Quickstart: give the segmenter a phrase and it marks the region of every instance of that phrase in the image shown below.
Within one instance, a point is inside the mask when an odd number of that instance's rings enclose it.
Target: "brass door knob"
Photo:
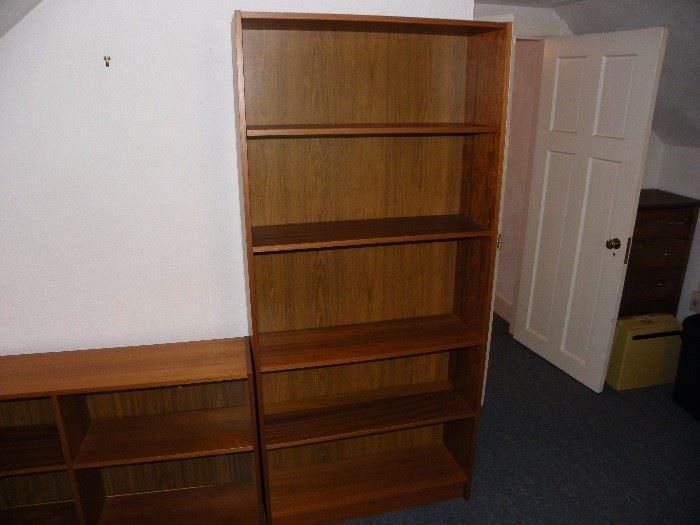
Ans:
[[[621,242],[619,238],[613,238],[615,239],[610,239],[606,241],[606,247],[611,250],[615,249],[619,249],[621,246]]]

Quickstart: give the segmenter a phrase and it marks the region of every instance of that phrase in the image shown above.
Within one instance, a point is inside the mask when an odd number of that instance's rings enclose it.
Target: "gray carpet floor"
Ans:
[[[495,322],[485,401],[482,416],[471,500],[455,500],[349,522],[354,525],[489,524],[700,524],[700,423],[671,401],[672,385],[617,392],[608,388],[601,394],[595,394],[512,339],[505,322],[497,318]]]

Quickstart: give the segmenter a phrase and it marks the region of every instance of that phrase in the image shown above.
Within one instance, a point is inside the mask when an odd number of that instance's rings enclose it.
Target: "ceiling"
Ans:
[[[476,3],[484,3],[502,5],[514,5],[532,7],[553,8],[568,4],[575,3],[582,0],[476,0]]]
[[[0,38],[13,27],[37,5],[39,4],[41,0],[0,0]]]

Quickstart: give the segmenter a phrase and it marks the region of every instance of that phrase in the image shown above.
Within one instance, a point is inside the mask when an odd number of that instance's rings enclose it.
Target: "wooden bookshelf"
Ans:
[[[426,124],[418,124],[374,125],[362,124],[331,126],[325,125],[270,126],[251,126],[247,128],[247,137],[251,138],[262,137],[285,137],[340,136],[423,135],[461,135],[481,133],[491,133],[498,132],[497,128],[491,126],[471,125],[451,123],[440,124],[436,123],[428,123]]]
[[[74,462],[75,469],[88,468],[213,455],[253,451],[255,437],[252,431],[249,407],[237,407],[189,411],[92,422],[86,433]]]
[[[458,215],[375,219],[263,226],[253,227],[253,253],[261,253],[341,247],[459,239],[474,237],[487,237],[489,233]]]
[[[405,18],[238,12],[234,20],[240,164],[244,208],[258,410],[267,511],[273,523],[325,523],[469,494],[489,328],[505,126],[511,29],[507,24]]]
[[[258,367],[262,373],[386,359],[475,346],[485,343],[485,335],[467,325],[454,314],[440,315],[367,323],[265,333],[259,334],[260,361]]]
[[[7,524],[39,524],[49,523],[72,525],[78,523],[78,511],[74,495],[71,489],[67,469],[60,471],[8,476],[0,478],[0,523]]]
[[[308,399],[300,402],[288,402],[268,405],[265,424],[267,449],[274,449],[399,430],[473,417],[476,412],[448,382],[423,385],[407,385],[386,389]]]
[[[5,523],[123,523],[125,519],[155,523],[185,515],[192,524],[197,513],[234,520],[243,515],[248,523],[261,523],[262,518],[252,371],[246,338],[2,357],[0,363],[0,522]]]
[[[0,523],[17,524],[43,524],[72,525],[79,522],[75,507],[75,503],[71,501],[61,502],[47,503],[16,508],[0,510]]]
[[[461,496],[466,476],[447,449],[439,444],[412,448],[399,449],[392,452],[280,470],[271,472],[272,505],[272,522],[287,524],[305,524],[326,523],[371,512],[395,510],[410,505]]]
[[[123,347],[116,349],[107,349],[41,353],[1,357],[0,378],[0,400],[73,393],[108,391],[220,381],[246,379],[248,375],[247,362],[242,349],[244,345],[239,338],[215,340]]]
[[[257,507],[256,487],[251,483],[241,483],[214,487],[200,487],[152,493],[107,497],[105,502],[100,523],[106,525],[121,525],[127,523],[163,523],[174,522],[207,525],[214,523],[228,523],[235,524],[259,523],[260,519]]]
[[[0,428],[0,476],[8,476],[65,470],[66,466],[64,460],[57,428],[51,424],[19,427]]]

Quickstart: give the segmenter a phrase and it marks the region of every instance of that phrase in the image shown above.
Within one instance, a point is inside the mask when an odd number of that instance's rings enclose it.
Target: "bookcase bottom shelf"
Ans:
[[[448,450],[441,443],[424,446],[397,450],[386,453],[280,470],[271,472],[270,484],[272,524],[318,524],[331,522],[444,500],[462,497],[467,477]]]
[[[125,523],[138,523],[142,525],[151,525],[169,523],[183,523],[194,525],[233,523],[248,524],[261,523],[255,487],[252,482],[231,484],[219,486],[200,487],[149,493],[114,496],[105,499],[99,523],[103,525],[121,525]]]
[[[15,508],[4,510],[0,510],[0,524],[45,525],[78,525],[78,520],[74,501],[67,501],[65,502],[58,502]]]

